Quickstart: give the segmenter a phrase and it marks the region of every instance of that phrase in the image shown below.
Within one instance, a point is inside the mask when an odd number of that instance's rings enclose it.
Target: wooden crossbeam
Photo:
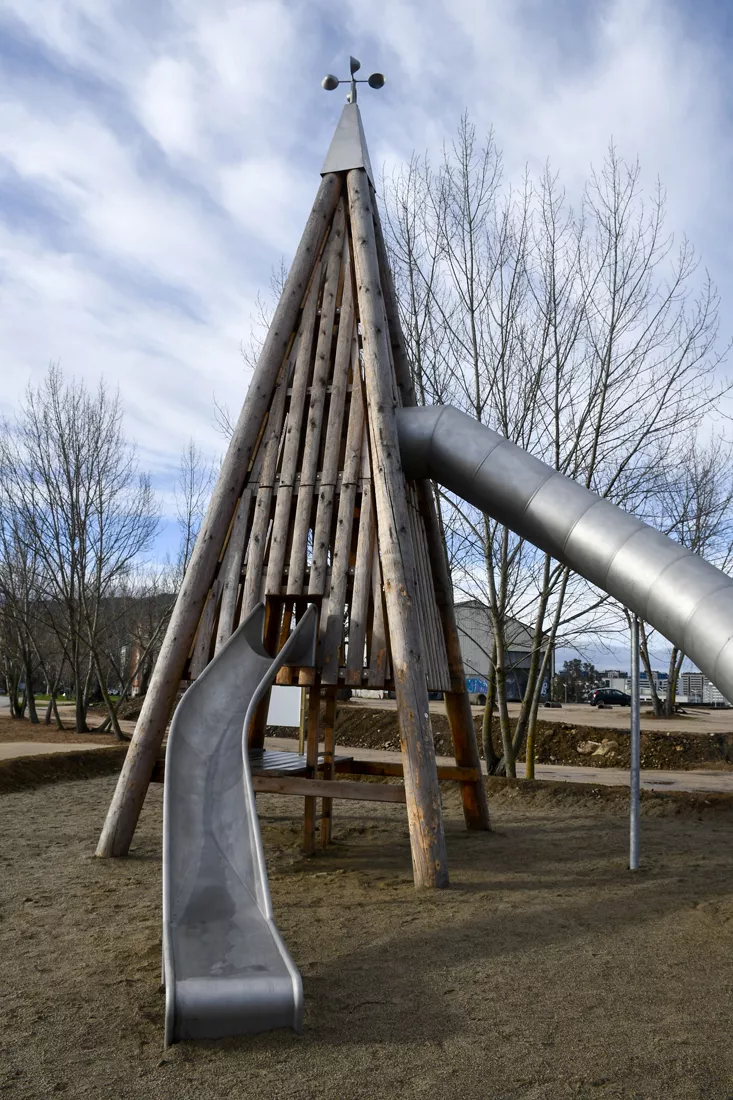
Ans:
[[[353,800],[398,803],[404,804],[406,800],[404,787],[395,785],[374,784],[357,781],[337,781],[299,777],[253,776],[252,781],[255,793],[264,793],[303,796],[309,799],[322,798],[340,798]]]
[[[401,761],[392,761],[388,762],[347,759],[335,763],[335,770],[338,774],[403,777],[403,765]],[[437,773],[439,781],[478,782],[479,774],[476,769],[454,765],[437,765]]]

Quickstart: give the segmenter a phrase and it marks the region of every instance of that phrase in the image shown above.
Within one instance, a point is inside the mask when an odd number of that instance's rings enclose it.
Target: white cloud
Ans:
[[[726,187],[731,157],[730,130],[721,103],[728,80],[712,37],[682,23],[682,9],[670,0],[608,0],[604,4],[550,9],[512,0],[345,0],[338,9],[322,0],[305,5],[276,0],[173,0],[154,5],[83,0],[5,0],[1,18],[20,28],[28,63],[7,70],[0,94],[0,154],[30,200],[40,201],[36,227],[15,220],[11,204],[0,239],[3,288],[0,341],[4,385],[0,401],[12,406],[29,378],[40,376],[50,358],[93,382],[102,374],[122,391],[130,427],[150,464],[163,474],[176,465],[180,447],[192,433],[214,452],[222,445],[212,426],[212,394],[237,408],[246,387],[238,347],[246,339],[257,288],[267,290],[270,268],[295,250],[344,93],[323,94],[317,83],[328,69],[344,75],[349,51],[361,56],[366,72],[381,68],[389,80],[383,92],[364,91],[360,98],[376,171],[427,147],[435,156],[467,106],[480,130],[494,124],[509,178],[550,158],[572,194],[580,190],[591,161],[599,162],[611,135],[624,155],[640,155],[648,184],[659,174],[668,189],[672,227],[692,234],[729,301],[733,288],[727,247],[731,218]]]

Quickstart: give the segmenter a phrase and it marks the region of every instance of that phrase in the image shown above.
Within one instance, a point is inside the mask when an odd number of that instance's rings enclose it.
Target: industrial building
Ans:
[[[455,611],[465,671],[470,692],[475,695],[486,691],[493,644],[493,634],[488,607],[476,599],[455,604]],[[507,699],[520,702],[525,692],[533,648],[533,629],[515,619],[509,619],[506,631],[507,652],[506,657]],[[554,672],[554,652],[551,651],[541,689],[543,697],[549,698],[552,679]],[[543,655],[549,643],[546,636],[543,640]]]

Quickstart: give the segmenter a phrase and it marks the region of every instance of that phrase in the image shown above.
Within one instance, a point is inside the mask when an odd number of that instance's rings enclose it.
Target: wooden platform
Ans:
[[[400,786],[358,782],[308,776],[307,757],[303,754],[282,750],[254,749],[249,752],[250,768],[255,792],[297,795],[308,797],[344,798],[368,801],[388,801],[405,802],[404,788]],[[334,759],[334,770],[339,776],[352,775],[370,777],[403,778],[403,769],[400,761],[373,761],[357,760],[350,756],[336,755]],[[454,765],[438,765],[438,780],[463,782],[477,780],[477,770]],[[152,778],[153,782],[165,782],[165,758],[161,756],[156,763]],[[322,753],[318,758],[318,770],[322,768],[324,760]]]

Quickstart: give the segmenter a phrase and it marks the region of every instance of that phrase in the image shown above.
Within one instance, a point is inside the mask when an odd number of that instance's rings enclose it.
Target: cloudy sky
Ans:
[[[193,435],[212,455],[222,449],[213,418],[213,397],[237,409],[247,384],[239,347],[248,337],[258,289],[266,288],[272,269],[292,256],[318,184],[318,174],[345,96],[319,87],[325,72],[347,75],[349,52],[361,58],[365,72],[384,71],[386,88],[362,93],[360,103],[376,173],[424,149],[437,151],[467,106],[480,130],[493,124],[510,180],[550,159],[573,195],[612,137],[623,155],[640,157],[648,185],[659,175],[668,190],[671,227],[690,236],[723,293],[723,336],[733,333],[730,185],[733,150],[728,66],[733,20],[724,0],[347,0],[0,0],[0,186],[1,360],[0,411],[11,411],[28,381],[40,378],[50,360],[91,383],[103,376],[122,392],[129,431],[161,488],[171,485],[182,445]]]

